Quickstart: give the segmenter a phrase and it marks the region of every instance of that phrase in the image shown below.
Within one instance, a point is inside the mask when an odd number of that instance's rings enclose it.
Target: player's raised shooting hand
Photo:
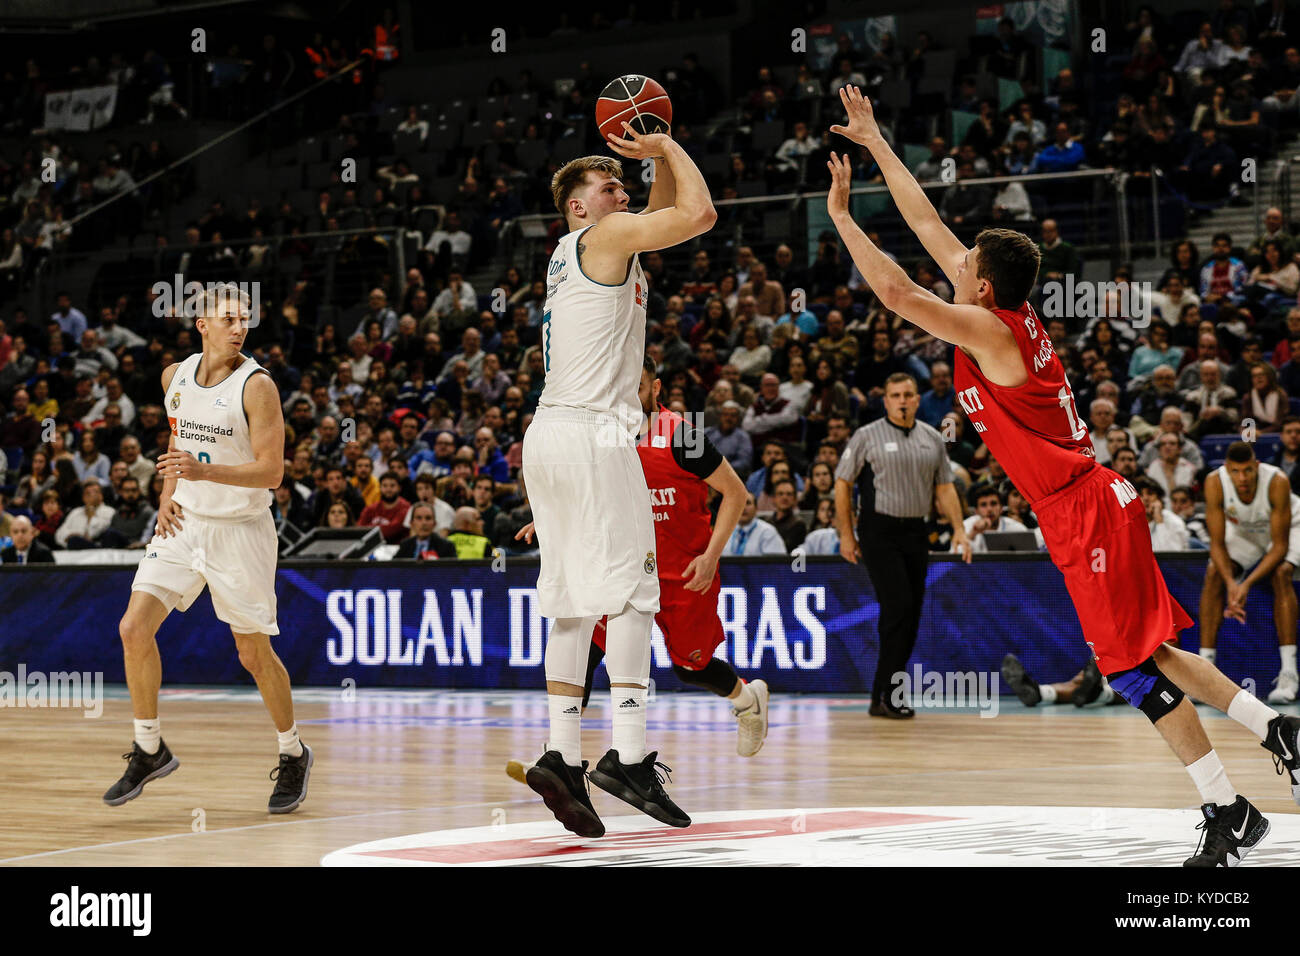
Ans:
[[[535,529],[534,522],[529,522],[519,530],[514,536],[515,540],[525,540],[531,545]]]
[[[183,478],[187,480],[203,480],[206,474],[207,465],[196,458],[190,452],[176,449],[172,449],[160,456],[157,461],[157,470],[165,478]]]
[[[848,215],[849,199],[849,193],[851,185],[851,165],[847,156],[839,156],[831,151],[827,165],[832,177],[832,184],[827,197],[827,207],[829,215],[834,219],[838,216]]]
[[[870,148],[881,135],[870,101],[856,86],[844,85],[838,92],[847,114],[848,120],[847,125],[831,125],[830,132],[842,135],[856,143]]]
[[[665,143],[671,141],[671,136],[667,133],[653,133],[643,134],[636,132],[628,122],[624,121],[622,124],[626,132],[625,138],[620,138],[611,133],[607,137],[611,149],[626,158],[635,159],[658,158],[663,156],[665,151]]]
[[[718,560],[706,552],[696,557],[689,563],[682,576],[686,580],[685,589],[697,592],[705,592],[712,584],[716,571]]]

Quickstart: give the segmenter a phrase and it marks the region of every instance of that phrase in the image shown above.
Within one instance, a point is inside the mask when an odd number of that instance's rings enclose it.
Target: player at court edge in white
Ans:
[[[168,451],[159,457],[157,467],[164,480],[155,533],[136,573],[129,602],[119,627],[134,718],[134,741],[125,773],[102,797],[109,806],[119,806],[138,796],[147,782],[171,774],[180,764],[161,737],[158,704],[162,667],[155,634],[172,609],[187,610],[207,585],[217,618],[230,626],[240,662],[253,675],[278,734],[280,758],[270,777],[276,781],[268,806],[269,813],[290,813],[304,801],[314,754],[298,738],[288,673],[272,648],[269,636],[277,634],[275,582],[278,542],[269,502],[283,474],[284,425],[278,391],[268,373],[252,358],[241,354],[250,315],[250,298],[229,282],[199,293],[185,305],[201,337],[202,351],[164,369],[162,383],[171,431]]]
[[[638,134],[625,122],[625,139],[609,134],[609,147],[629,160],[654,160],[654,176],[646,209],[630,214],[619,160],[598,155],[567,162],[552,178],[552,196],[570,231],[561,239],[550,260],[541,335],[545,379],[537,412],[523,442],[522,474],[532,507],[540,555],[538,600],[541,616],[554,619],[545,650],[550,733],[544,752],[525,777],[565,828],[584,837],[600,837],[606,831],[590,801],[580,747],[581,712],[589,649],[597,620],[607,615],[606,665],[611,685],[612,745],[590,774],[591,782],[662,822],[683,828],[691,822],[664,791],[656,752],[647,753],[645,704],[649,678],[652,622],[660,604],[651,500],[635,445],[643,413],[638,394],[644,358],[648,288],[636,254],[671,247],[705,233],[717,219],[706,183],[689,156],[666,133]]]
[[[1227,447],[1224,464],[1207,476],[1204,487],[1206,525],[1211,537],[1210,556],[1201,597],[1200,618],[1200,655],[1214,662],[1219,628],[1225,617],[1246,623],[1246,598],[1253,585],[1266,582],[1273,590],[1274,622],[1278,636],[1281,669],[1267,698],[1269,703],[1294,704],[1300,684],[1296,667],[1297,599],[1292,581],[1300,564],[1300,497],[1292,493],[1286,473],[1274,465],[1258,462],[1252,446],[1243,440]]]

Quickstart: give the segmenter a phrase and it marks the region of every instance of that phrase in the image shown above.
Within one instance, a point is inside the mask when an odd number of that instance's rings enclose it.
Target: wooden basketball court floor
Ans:
[[[543,693],[499,691],[354,691],[302,687],[295,692],[299,729],[317,754],[307,801],[295,814],[273,817],[265,811],[276,756],[273,730],[255,689],[165,688],[160,705],[164,737],[182,764],[174,774],[149,784],[141,797],[119,808],[107,808],[99,798],[122,771],[133,729],[125,688],[108,686],[98,720],[69,709],[6,709],[0,742],[3,764],[0,864],[8,866],[189,865],[318,865],[325,855],[352,845],[431,831],[549,822],[557,837],[565,834],[532,791],[508,778],[503,767],[509,758],[535,759],[546,736],[547,712]],[[1126,706],[1081,711],[1071,706],[1023,707],[1013,698],[1001,697],[997,716],[983,719],[975,710],[921,710],[910,723],[869,718],[865,697],[772,696],[770,733],[762,752],[750,760],[735,755],[735,725],[724,702],[706,694],[662,693],[651,702],[649,742],[673,770],[669,791],[688,813],[846,807],[960,807],[1193,808],[1199,801],[1189,779],[1145,718]],[[1294,828],[1248,862],[1300,866],[1300,811],[1267,754],[1245,729],[1201,706],[1207,729],[1236,787],[1273,819]],[[584,754],[594,762],[609,746],[608,693],[598,689],[584,723]],[[606,818],[636,811],[594,788],[595,808]],[[1177,861],[1192,851],[1198,815],[1188,812],[1183,842],[1170,848]]]

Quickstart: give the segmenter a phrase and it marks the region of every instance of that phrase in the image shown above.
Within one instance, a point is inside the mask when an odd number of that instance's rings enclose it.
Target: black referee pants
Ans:
[[[878,665],[873,684],[873,701],[892,706],[891,696],[895,687],[894,675],[905,670],[917,639],[923,604],[928,560],[928,542],[923,519],[901,519],[875,513],[858,529],[862,559],[874,588],[880,609],[878,622],[880,645]]]

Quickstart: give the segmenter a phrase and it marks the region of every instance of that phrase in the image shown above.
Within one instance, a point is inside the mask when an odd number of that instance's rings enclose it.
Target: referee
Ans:
[[[930,425],[916,420],[920,400],[915,379],[906,373],[895,373],[886,380],[883,402],[887,416],[858,429],[850,439],[836,471],[835,502],[841,554],[850,562],[864,561],[879,603],[880,652],[872,693],[871,715],[896,719],[914,718],[914,709],[894,696],[894,676],[905,671],[918,635],[928,563],[928,539],[925,526],[935,497],[953,527],[953,548],[962,552],[965,562],[971,561],[971,550],[942,435]],[[857,484],[860,508],[856,538],[852,521],[852,491]]]

